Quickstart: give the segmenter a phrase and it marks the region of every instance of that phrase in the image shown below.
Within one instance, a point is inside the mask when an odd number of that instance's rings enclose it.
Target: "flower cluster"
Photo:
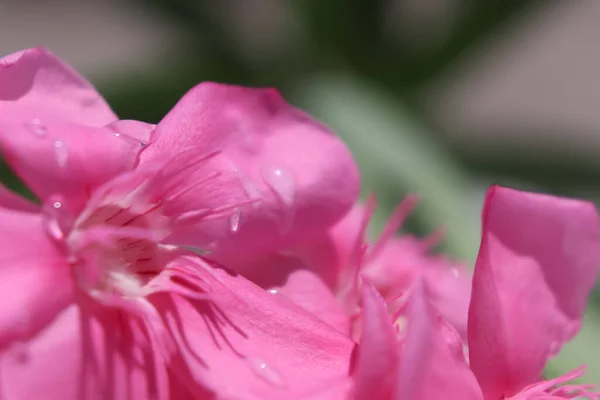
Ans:
[[[73,70],[44,49],[29,49],[0,59],[0,151],[5,162],[40,202],[28,201],[0,184],[0,400],[212,399],[251,400],[289,399],[396,400],[460,399],[468,400],[600,398],[591,386],[567,383],[583,374],[582,368],[552,380],[542,379],[545,362],[576,334],[600,265],[597,211],[590,203],[492,186],[484,204],[482,241],[473,276],[464,266],[429,252],[439,235],[423,239],[394,235],[417,201],[412,196],[401,203],[376,241],[368,242],[364,234],[375,206],[373,199],[358,205],[359,171],[348,149],[329,129],[286,103],[276,91],[203,83],[190,90],[157,125],[131,120],[119,120],[95,89]]]

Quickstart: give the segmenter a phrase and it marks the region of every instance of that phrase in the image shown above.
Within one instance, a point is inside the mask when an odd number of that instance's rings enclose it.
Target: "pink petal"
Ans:
[[[118,174],[133,168],[138,152],[142,149],[139,141],[129,138],[115,136],[114,132],[105,128],[96,128],[72,123],[49,114],[39,113],[33,110],[10,105],[1,108],[10,111],[9,115],[3,116],[0,126],[0,149],[7,163],[38,197],[44,200],[55,194],[61,194],[69,198],[72,204],[82,205],[94,189]]]
[[[425,275],[428,283],[430,300],[433,306],[438,310],[445,320],[453,326],[461,336],[464,343],[467,339],[468,310],[471,296],[472,274],[466,267],[459,265],[454,265],[450,262],[441,258],[433,257],[429,257]]]
[[[354,375],[355,385],[353,398],[357,400],[379,399],[383,400],[393,399],[399,365],[400,344],[397,338],[397,334],[392,325],[385,302],[371,282],[363,279],[362,290],[362,333],[358,355],[356,370]]]
[[[342,283],[342,277],[346,272],[350,265],[353,252],[358,243],[362,244],[366,239],[360,236],[364,233],[366,228],[365,224],[369,222],[366,215],[368,211],[362,204],[356,204],[345,216],[326,232],[322,233],[318,233],[309,241],[300,245],[298,251],[307,261],[332,288],[337,291]]]
[[[158,124],[150,144],[141,156],[142,163],[155,158],[171,156],[183,150],[196,149],[198,153],[209,153],[216,150],[221,152],[219,163],[213,167],[223,175],[217,180],[234,181],[237,185],[229,185],[223,193],[226,201],[218,198],[213,206],[259,199],[258,204],[241,208],[238,223],[228,224],[227,221],[215,227],[212,235],[219,240],[213,256],[230,265],[236,258],[246,260],[252,253],[282,248],[307,238],[311,233],[325,229],[342,217],[355,201],[359,191],[359,177],[357,167],[344,143],[323,126],[287,104],[274,89],[252,89],[205,82],[188,92],[165,118]],[[180,197],[181,208],[190,210],[205,207],[206,190],[199,188]],[[203,173],[198,177],[193,170],[187,172],[184,187],[203,177]],[[186,238],[193,241],[195,234]]]
[[[521,192],[496,186],[489,190],[484,208],[482,240],[474,275],[468,330],[471,366],[480,383],[487,399],[509,397],[526,386],[539,380],[547,359],[558,352],[563,343],[572,338],[579,328],[589,293],[597,277],[599,263],[598,244],[598,215],[592,203],[538,194]]]
[[[39,211],[39,206],[31,202],[30,201],[7,188],[4,185],[0,184],[0,207],[21,211],[34,212],[34,213]]]
[[[88,304],[91,309],[84,311],[74,304],[65,310],[45,329],[27,341],[18,342],[0,353],[0,371],[3,398],[30,400],[44,399],[51,400],[78,399],[84,400],[123,399],[166,399],[167,381],[166,368],[164,364],[146,343],[146,336],[122,322],[128,318],[115,309],[94,309],[95,305]]]
[[[418,279],[414,284],[409,302],[407,316],[407,328],[400,368],[397,383],[396,399],[426,400],[448,398],[466,400],[483,400],[483,396],[475,378],[464,358],[461,339],[457,332],[440,317],[429,302],[429,297],[424,279]]]
[[[51,321],[74,299],[71,271],[63,260],[63,254],[54,244],[46,232],[46,222],[41,215],[14,211],[0,208],[0,289],[3,299],[0,309],[0,350],[15,340],[23,340],[35,335]]]
[[[4,106],[9,103],[14,103],[45,114],[50,114],[77,123],[94,126],[101,126],[117,119],[107,104],[90,83],[48,51],[41,48],[33,48],[15,53],[0,59],[0,111],[5,115]]]
[[[385,298],[390,300],[407,291],[419,277],[423,277],[429,284],[429,299],[442,314],[458,331],[466,341],[466,332],[468,308],[470,299],[471,281],[470,273],[464,268],[454,265],[448,260],[428,254],[429,249],[419,240],[410,236],[403,236],[398,238],[392,238],[382,248],[375,258],[371,259],[365,268],[363,274],[371,279],[375,285]]]
[[[262,399],[303,398],[314,394],[316,389],[325,390],[332,382],[340,382],[348,373],[354,343],[331,327],[280,297],[272,295],[241,277],[219,268],[210,266],[193,258],[183,258],[173,263],[173,268],[187,268],[199,283],[203,281],[211,301],[189,302],[177,297],[157,295],[151,301],[163,314],[165,321],[179,344],[180,352],[173,360],[172,370],[193,393],[195,387],[205,387],[216,393],[219,398],[236,399]]]
[[[250,268],[252,272],[245,277],[274,295],[284,297],[333,327],[344,334],[349,334],[350,324],[349,318],[338,303],[333,293],[318,275],[298,259],[291,256],[274,254],[257,261],[256,267]]]

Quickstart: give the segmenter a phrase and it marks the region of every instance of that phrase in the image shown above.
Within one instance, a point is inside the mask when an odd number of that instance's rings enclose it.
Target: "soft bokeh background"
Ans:
[[[355,154],[364,174],[364,193],[376,192],[380,203],[378,224],[407,192],[420,193],[422,201],[406,229],[425,234],[442,225],[448,233],[441,250],[473,264],[479,241],[479,215],[485,191],[491,182],[600,201],[600,1],[587,0],[155,0],[0,0],[0,55],[28,47],[44,45],[78,69],[98,87],[121,117],[157,122],[187,89],[199,81],[212,80],[254,86],[277,86],[289,101],[318,116],[343,136]],[[600,290],[591,303],[582,333],[549,365],[548,376],[554,376],[584,363],[590,365],[587,380],[600,385]],[[15,183],[4,167],[2,181]]]

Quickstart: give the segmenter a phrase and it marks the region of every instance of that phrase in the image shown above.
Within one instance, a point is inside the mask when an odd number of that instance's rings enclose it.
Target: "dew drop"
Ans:
[[[243,189],[248,197],[249,200],[256,200],[260,199],[261,195],[260,189],[250,179],[250,178],[240,171],[238,167],[233,167],[232,172],[237,176],[240,181],[242,185]],[[260,206],[259,202],[255,202],[250,206],[255,208]]]
[[[235,233],[239,230],[241,219],[241,212],[239,208],[236,208],[233,212],[229,219],[229,227],[231,232]]]
[[[58,241],[64,238],[64,235],[61,228],[60,227],[58,221],[55,219],[48,219],[46,222],[46,229],[48,233],[53,239]]]
[[[27,129],[34,135],[38,137],[42,138],[47,136],[47,128],[43,125],[42,124],[39,118],[34,118],[27,123]]]
[[[268,289],[267,292],[271,294],[275,295],[279,293],[277,289],[271,288],[273,289]]]
[[[62,196],[58,195],[54,195],[43,205],[44,223],[46,231],[51,238],[59,242],[63,240],[67,232],[70,231],[72,223],[72,216],[65,207],[65,202]]]
[[[263,178],[266,182],[285,205],[289,207],[293,204],[295,192],[295,181],[291,174],[282,168],[268,168],[263,171]]]
[[[276,386],[283,387],[284,383],[279,373],[267,364],[264,360],[258,359],[248,359],[249,363],[252,370],[256,375],[264,380],[269,383]]]
[[[283,230],[286,231],[290,229],[294,218],[294,210],[293,206],[295,194],[295,181],[291,173],[282,168],[267,168],[262,171],[262,176],[265,182],[277,197],[279,201],[283,216]]]
[[[115,138],[116,137],[120,137],[120,133],[114,133]]]
[[[67,163],[68,153],[68,151],[66,145],[63,141],[55,141],[54,144],[55,156],[58,164],[60,168],[65,168]]]

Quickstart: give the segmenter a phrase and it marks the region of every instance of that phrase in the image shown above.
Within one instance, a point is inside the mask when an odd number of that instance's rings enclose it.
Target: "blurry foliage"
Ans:
[[[99,89],[122,118],[158,122],[184,92],[200,81],[210,80],[254,86],[276,86],[292,102],[306,109],[327,123],[343,137],[354,152],[363,172],[364,190],[377,193],[380,206],[376,220],[381,223],[397,202],[409,191],[421,194],[422,203],[409,223],[409,228],[420,233],[429,233],[439,225],[447,229],[448,235],[443,249],[456,257],[472,262],[479,244],[479,212],[473,205],[474,182],[495,182],[538,189],[558,194],[575,194],[572,188],[599,181],[600,173],[571,161],[564,155],[549,159],[519,156],[510,149],[500,149],[494,157],[474,158],[446,142],[419,101],[419,91],[445,71],[464,53],[483,42],[519,12],[541,0],[455,0],[461,5],[457,21],[433,46],[422,47],[391,39],[383,28],[383,21],[391,1],[379,0],[281,0],[299,22],[302,38],[268,57],[249,58],[235,32],[224,18],[234,1],[194,0],[130,0],[164,18],[174,20],[185,34],[180,46],[165,57],[165,65],[153,66],[133,76],[114,77]],[[589,380],[600,383],[600,369],[594,337],[600,332],[599,312],[594,309],[588,316],[584,331],[551,366],[551,375],[583,362],[590,366]],[[0,165],[5,183],[20,191],[24,189],[4,166]],[[595,304],[600,304],[600,296],[596,296]]]

